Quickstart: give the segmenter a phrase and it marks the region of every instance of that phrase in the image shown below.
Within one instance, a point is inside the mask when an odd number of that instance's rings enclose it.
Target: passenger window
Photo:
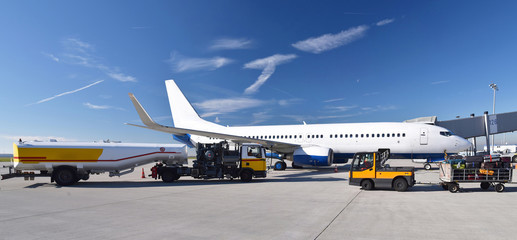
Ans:
[[[382,134],[382,137],[385,137],[385,134]]]
[[[405,137],[407,135],[404,133],[403,132],[402,137]]]
[[[340,134],[340,138],[343,138],[343,134]]]
[[[357,139],[359,135],[357,134],[355,134],[355,136]]]
[[[365,137],[364,136],[364,134],[361,134],[361,138]]]
[[[398,132],[397,137],[400,137],[400,133],[399,134]]]

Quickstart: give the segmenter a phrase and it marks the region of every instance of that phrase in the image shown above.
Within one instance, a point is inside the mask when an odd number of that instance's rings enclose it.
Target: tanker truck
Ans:
[[[51,181],[63,186],[71,185],[76,183],[80,180],[88,180],[91,174],[98,174],[108,172],[110,177],[119,176],[133,172],[135,167],[154,162],[159,162],[168,165],[180,165],[187,164],[187,147],[183,144],[161,144],[139,143],[125,143],[105,141],[99,142],[59,142],[55,141],[45,142],[36,141],[24,142],[20,141],[13,144],[13,166],[9,174],[2,174],[2,180],[14,177],[35,177],[43,176],[50,177]],[[27,171],[40,171],[38,173]],[[11,172],[13,168],[15,172]]]

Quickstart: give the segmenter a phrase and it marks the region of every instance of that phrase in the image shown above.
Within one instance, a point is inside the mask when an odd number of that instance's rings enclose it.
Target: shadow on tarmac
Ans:
[[[97,181],[93,180],[87,181],[82,181],[70,186],[60,186],[54,183],[37,183],[24,187],[27,188],[52,187],[59,188],[65,187],[66,188],[148,188],[152,187],[195,186],[220,185],[229,184],[256,184],[272,182],[276,183],[285,182],[334,182],[341,181],[346,184],[346,178],[340,178],[318,177],[318,175],[334,173],[334,168],[331,169],[312,169],[301,172],[297,170],[291,174],[284,174],[275,178],[255,178],[250,182],[246,183],[239,180],[241,179],[210,179],[206,180],[202,179],[192,179],[188,177],[181,178],[171,183],[163,183],[160,179],[156,180],[150,178],[140,181]]]

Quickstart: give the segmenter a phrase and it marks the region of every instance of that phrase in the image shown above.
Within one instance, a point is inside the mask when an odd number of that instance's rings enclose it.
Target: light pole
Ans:
[[[496,95],[496,91],[498,91],[498,86],[494,83],[492,83],[488,86],[493,89],[493,113],[495,116],[495,111]],[[489,151],[491,155],[494,150],[494,134],[492,134],[492,149]],[[491,147],[489,146],[488,146],[489,148]]]

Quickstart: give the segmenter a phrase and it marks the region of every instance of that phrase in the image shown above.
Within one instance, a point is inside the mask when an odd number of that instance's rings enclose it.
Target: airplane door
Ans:
[[[427,145],[428,143],[428,129],[424,128],[421,128],[420,135],[420,145]]]

